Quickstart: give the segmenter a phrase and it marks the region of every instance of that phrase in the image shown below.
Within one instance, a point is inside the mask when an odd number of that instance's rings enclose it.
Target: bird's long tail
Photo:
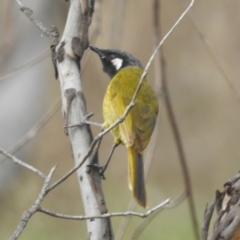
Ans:
[[[135,146],[130,146],[132,147],[128,147],[128,173],[129,187],[133,193],[133,195],[138,204],[142,206],[142,207],[146,207],[146,196],[144,180],[144,174],[143,159],[142,155],[138,153],[134,147]]]

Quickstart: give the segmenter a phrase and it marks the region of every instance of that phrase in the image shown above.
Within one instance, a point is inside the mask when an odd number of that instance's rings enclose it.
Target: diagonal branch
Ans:
[[[60,99],[57,99],[53,105],[41,119],[25,134],[10,150],[7,151],[13,154],[15,153],[29,142],[48,122],[56,113],[60,108]],[[5,160],[7,159],[5,158],[4,158],[0,160],[0,164]]]
[[[162,208],[158,209],[158,211],[156,211],[148,218],[140,224],[134,232],[131,238],[132,239],[136,240],[148,225],[152,222],[155,217],[157,217],[159,213],[166,209],[169,209],[174,208],[178,206],[186,199],[187,195],[184,191],[177,199],[176,199],[172,201],[167,205],[166,205]]]
[[[50,55],[50,51],[49,50],[45,50],[45,51],[41,53],[41,54],[37,56],[33,59],[22,65],[16,68],[4,73],[0,75],[0,82],[1,82],[7,78],[19,73],[24,70],[38,63],[42,60],[49,56]]]
[[[53,174],[55,171],[57,166],[56,166],[52,168],[49,173],[48,176],[45,177],[45,179],[41,192],[40,192],[38,197],[34,204],[26,211],[24,213],[21,219],[19,224],[18,224],[17,228],[14,232],[10,238],[10,240],[16,240],[20,235],[24,229],[27,225],[28,221],[32,216],[35,213],[40,209],[41,205],[42,202],[47,192],[46,191]]]
[[[35,16],[33,12],[30,8],[25,7],[20,0],[16,0],[17,4],[18,4],[20,9],[26,16],[27,17],[37,26],[37,28],[51,40],[54,45],[58,44],[59,40],[58,41],[59,35],[57,28],[54,26],[53,25],[49,31]]]
[[[45,178],[45,174],[41,172],[41,171],[30,165],[18,159],[12,155],[8,153],[2,149],[0,147],[0,154],[1,154],[10,159],[15,163],[20,165],[30,170],[41,177],[41,178]]]

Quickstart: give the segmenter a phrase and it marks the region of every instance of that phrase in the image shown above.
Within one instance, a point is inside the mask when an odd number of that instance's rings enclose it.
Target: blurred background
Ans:
[[[203,0],[196,2],[191,10],[166,41],[162,48],[166,62],[166,77],[189,168],[200,230],[203,215],[206,205],[214,199],[216,189],[222,189],[223,184],[239,171],[240,147],[240,97],[239,67],[240,57],[240,17],[239,12],[240,4],[239,0]],[[47,112],[53,107],[60,95],[59,84],[55,79],[49,49],[50,41],[25,17],[14,0],[2,0],[0,11],[0,147],[9,152]],[[141,60],[145,66],[155,47],[155,37],[153,19],[153,1],[135,0],[98,0],[95,5],[96,9],[90,28],[90,43],[101,48],[117,48],[128,51]],[[174,139],[167,115],[163,98],[161,97],[156,147],[146,186],[148,197],[148,210],[167,198],[176,199],[184,192],[183,177]],[[1,156],[0,163],[0,231],[1,239],[8,239],[17,226],[22,215],[35,201],[42,186],[42,180],[36,175]],[[39,169],[47,174],[54,165],[59,164],[53,180],[57,179],[74,166],[69,140],[63,132],[63,120],[59,103],[54,114],[29,142],[20,148],[14,155]],[[160,213],[142,233],[139,239],[193,239],[193,232],[187,200],[174,208],[167,209]],[[125,147],[120,146],[116,151],[106,174],[106,180],[102,182],[106,201],[109,212],[125,211],[132,199],[127,182],[127,155]],[[57,219],[38,213],[33,216],[19,239],[49,239],[53,240],[78,239],[86,239],[86,226],[84,221],[76,221]],[[82,65],[82,77],[88,112],[94,112],[93,121],[102,122],[102,101],[109,81],[108,76],[103,73],[101,64],[97,56],[87,50]],[[78,215],[84,215],[76,175],[74,175],[46,196],[42,207],[60,213]],[[24,5],[32,9],[37,17],[47,28],[55,24],[61,34],[64,27],[69,4],[60,0],[44,1],[23,0]],[[168,31],[189,3],[184,0],[161,0],[160,21],[162,35]],[[109,133],[104,139],[99,154],[101,164],[107,159],[113,140]],[[130,239],[135,230],[144,219],[133,218],[122,239]],[[148,73],[148,80],[156,87],[156,70],[153,63]],[[123,218],[112,218],[113,229],[116,235]],[[15,70],[37,58],[41,59],[37,63]],[[101,130],[92,126],[94,136]],[[146,157],[152,151],[147,148]],[[140,207],[136,211],[145,212]],[[96,29],[99,33],[96,38]]]

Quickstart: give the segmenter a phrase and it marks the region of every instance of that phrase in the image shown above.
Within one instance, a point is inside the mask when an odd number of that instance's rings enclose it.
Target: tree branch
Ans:
[[[163,202],[152,208],[145,213],[141,213],[130,211],[115,213],[108,213],[100,215],[94,216],[78,216],[68,215],[57,213],[52,212],[48,210],[41,208],[38,210],[41,212],[51,216],[54,217],[66,219],[75,220],[85,220],[89,219],[91,220],[95,219],[100,218],[118,217],[123,216],[123,217],[128,216],[133,216],[142,218],[146,218],[147,217],[153,213],[165,207],[170,201],[170,199],[168,199]]]
[[[94,4],[94,0],[71,0],[67,19],[63,34],[60,43],[54,48],[55,54],[56,65],[58,73],[61,90],[62,102],[65,126],[71,125],[81,121],[87,113],[85,99],[81,82],[80,71],[80,67],[79,63],[85,50],[88,46],[88,28],[91,22]],[[89,125],[84,125],[73,128],[66,129],[66,133],[69,135],[76,167],[71,170],[62,178],[47,189],[47,192],[57,186],[74,172],[77,171],[78,180],[81,192],[84,209],[87,216],[106,214],[107,211],[101,185],[101,180],[98,171],[94,169],[89,169],[87,166],[93,162],[98,162],[98,157],[96,152],[92,153],[94,145],[92,143],[93,138]],[[113,234],[112,232],[111,223],[109,218],[102,219],[97,219],[94,221],[88,220],[86,221],[88,234],[93,240],[101,238],[102,239],[112,239]]]
[[[51,169],[49,174],[45,178],[43,186],[41,191],[37,199],[33,205],[25,212],[24,213],[21,219],[19,224],[18,224],[17,228],[14,232],[10,238],[10,240],[16,240],[20,235],[26,226],[28,222],[28,221],[32,216],[35,213],[39,210],[42,202],[47,192],[46,191],[47,188],[54,172],[55,172],[57,166],[56,166]]]
[[[39,28],[41,32],[47,36],[52,42],[54,45],[58,44],[59,40],[58,41],[59,35],[57,28],[54,26],[53,25],[49,31],[35,16],[33,12],[30,8],[25,7],[20,0],[16,0],[17,4],[18,4],[20,9],[26,16],[27,17]]]
[[[240,173],[239,173],[224,184],[224,192],[216,191],[216,195],[215,200],[205,212],[204,217],[202,229],[202,236],[201,240],[217,240],[221,239],[226,240],[235,240],[240,239]],[[208,232],[210,221],[212,216],[215,205],[217,211],[217,215],[213,230],[210,236],[208,238]]]
[[[20,165],[30,170],[41,177],[41,178],[45,178],[45,174],[41,172],[41,171],[26,163],[20,160],[8,153],[2,149],[0,147],[0,153],[6,157],[10,159],[15,163]]]
[[[131,239],[137,240],[140,235],[144,230],[155,218],[160,213],[164,210],[166,209],[173,208],[177,206],[184,201],[187,196],[187,194],[185,193],[183,193],[176,199],[172,201],[167,205],[166,205],[162,208],[158,209],[158,211],[156,211],[148,218],[140,224],[139,225],[135,230],[132,236],[131,235]]]
[[[55,114],[60,108],[60,99],[61,98],[57,99],[53,105],[41,119],[25,134],[10,150],[7,151],[13,154],[15,153],[29,142],[46,124]],[[0,160],[0,164],[5,160],[7,159],[5,158],[4,158]]]
[[[38,63],[42,60],[49,56],[50,54],[50,50],[48,50],[50,49],[46,50],[39,55],[34,58],[26,63],[16,68],[4,73],[0,75],[0,82],[4,81],[5,79],[14,75],[21,72],[22,71]]]

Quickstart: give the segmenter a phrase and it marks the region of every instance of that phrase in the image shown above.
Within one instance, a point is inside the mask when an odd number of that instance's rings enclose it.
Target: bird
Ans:
[[[134,101],[134,106],[131,108],[123,122],[118,125],[111,130],[114,140],[114,146],[109,157],[111,158],[114,148],[120,144],[122,144],[126,146],[128,154],[128,179],[129,187],[133,194],[134,198],[139,205],[145,208],[147,204],[144,176],[143,153],[149,142],[154,129],[158,113],[158,100],[155,91],[144,76],[142,83]],[[107,88],[103,103],[103,114],[104,122],[101,128],[105,129],[110,126],[123,115],[126,108],[130,103],[132,99],[144,71],[143,67],[140,61],[128,52],[116,49],[102,49],[92,46],[88,47],[99,56],[103,66],[103,70],[111,79]]]

